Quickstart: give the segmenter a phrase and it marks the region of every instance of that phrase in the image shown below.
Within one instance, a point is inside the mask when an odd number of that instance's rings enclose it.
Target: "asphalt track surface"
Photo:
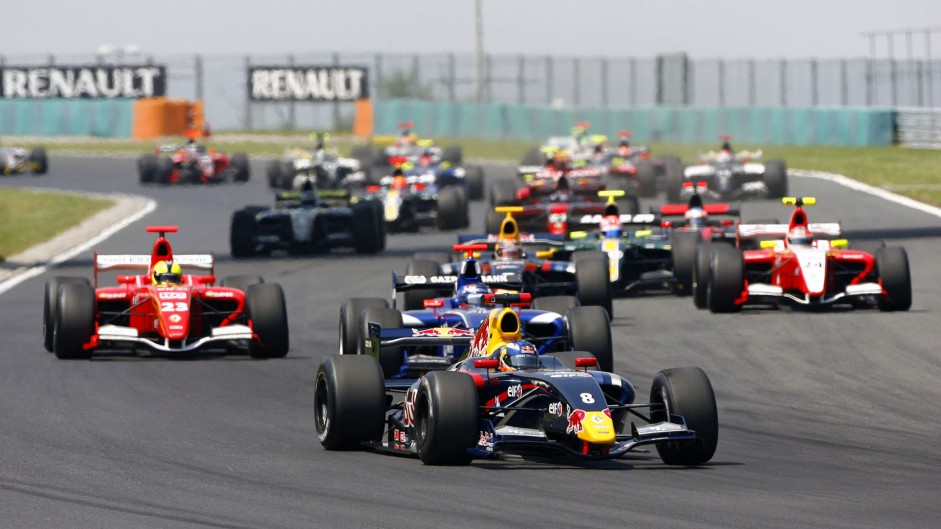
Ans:
[[[851,237],[877,237],[908,249],[916,294],[911,312],[748,310],[741,314],[717,315],[695,309],[690,299],[656,295],[617,300],[614,310],[615,370],[631,379],[645,400],[653,375],[662,368],[696,365],[708,372],[717,394],[720,423],[719,449],[711,463],[698,468],[665,467],[653,451],[610,462],[480,460],[461,468],[428,467],[413,459],[362,452],[326,452],[316,440],[312,409],[314,372],[321,358],[336,352],[338,307],[349,296],[387,296],[391,269],[402,270],[413,251],[448,247],[455,234],[396,235],[383,256],[364,258],[352,254],[233,261],[227,253],[231,211],[249,203],[270,203],[259,162],[249,183],[240,186],[159,188],[138,186],[133,159],[54,156],[47,176],[0,178],[0,186],[35,186],[148,195],[159,202],[158,210],[99,245],[107,253],[148,253],[153,240],[145,225],[177,224],[182,231],[170,237],[176,252],[217,252],[217,275],[260,274],[286,289],[292,350],[284,360],[256,361],[236,356],[177,359],[109,356],[87,361],[60,361],[43,349],[40,334],[43,284],[51,274],[91,276],[91,252],[47,274],[25,281],[0,297],[0,527],[211,527],[234,528],[342,527],[782,527],[937,527],[941,510],[941,359],[939,353],[941,219],[809,177],[791,179],[792,193],[819,197],[811,220],[842,220]],[[745,203],[743,218],[787,218],[788,210],[770,201]],[[482,228],[483,204],[477,203],[471,212],[475,228]]]

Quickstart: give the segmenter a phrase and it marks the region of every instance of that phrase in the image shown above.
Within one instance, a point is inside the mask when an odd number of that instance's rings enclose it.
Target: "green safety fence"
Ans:
[[[49,137],[60,136],[89,136],[113,138],[130,138],[132,130],[134,100],[124,99],[49,99],[41,100],[19,99],[0,99],[0,135],[28,135]]]
[[[417,100],[394,99],[375,102],[374,133],[380,135],[396,134],[399,122],[412,121],[416,132],[421,135],[499,140],[539,141],[549,136],[568,134],[575,122],[590,122],[592,133],[605,134],[613,138],[622,130],[630,130],[633,142],[711,143],[723,134],[730,134],[741,142],[757,144],[859,146],[891,145],[895,137],[897,111],[892,109],[869,107],[732,107],[710,108],[674,107],[646,107],[611,109],[573,109],[501,103],[430,102]]]

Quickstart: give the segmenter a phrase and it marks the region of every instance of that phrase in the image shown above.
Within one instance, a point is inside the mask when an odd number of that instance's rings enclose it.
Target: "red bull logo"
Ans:
[[[473,331],[455,328],[444,327],[442,328],[416,329],[412,330],[414,337],[454,337],[473,336]]]
[[[583,421],[586,416],[585,410],[575,409],[568,416],[568,425],[566,429],[566,433],[573,434],[577,434],[583,432]]]

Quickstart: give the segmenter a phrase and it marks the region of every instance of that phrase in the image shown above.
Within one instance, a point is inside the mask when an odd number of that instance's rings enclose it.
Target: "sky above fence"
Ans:
[[[55,53],[95,53],[101,45],[137,45],[144,54],[189,53],[254,54],[320,51],[409,53],[472,52],[474,48],[474,0],[338,0],[334,2],[283,0],[164,0],[160,2],[30,0],[9,3],[2,8],[6,23],[0,35],[0,53],[7,55]],[[861,34],[867,31],[941,25],[941,0],[712,0],[483,0],[484,49],[486,53],[570,56],[653,56],[661,53],[686,52],[695,58],[749,58],[861,57],[869,55],[869,42]],[[895,57],[905,58],[905,39],[901,36],[895,40]],[[915,57],[924,57],[925,43],[916,34]],[[941,36],[936,36],[931,55],[941,58]],[[885,40],[879,41],[878,56],[887,56]]]

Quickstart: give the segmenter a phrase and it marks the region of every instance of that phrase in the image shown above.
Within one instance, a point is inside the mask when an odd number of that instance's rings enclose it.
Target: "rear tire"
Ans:
[[[472,165],[465,168],[466,172],[467,198],[472,201],[482,200],[484,197],[484,186],[485,184],[484,171],[482,167],[478,165]]]
[[[437,226],[439,230],[445,230],[458,229],[465,225],[468,217],[467,210],[467,203],[463,196],[463,191],[459,187],[449,186],[439,190],[437,204]]]
[[[413,259],[408,265],[406,269],[406,275],[421,275],[427,277],[440,275],[440,264],[434,261],[421,259]],[[434,295],[436,291],[429,289],[412,289],[403,292],[403,300],[404,310],[420,310],[424,308],[423,300],[431,294]]]
[[[362,443],[382,437],[385,418],[385,393],[381,369],[374,358],[359,356],[334,356],[327,356],[317,369],[314,400],[315,422],[318,438],[326,450],[349,450],[361,448]]]
[[[912,300],[911,278],[909,265],[906,251],[900,247],[888,247],[875,250],[875,268],[885,293],[879,297],[878,304],[880,311],[906,311],[910,309]]]
[[[266,176],[269,188],[274,189],[280,188],[281,176],[281,160],[273,160],[268,162],[266,169]]]
[[[609,319],[613,319],[613,298],[611,284],[609,280],[608,259],[607,255],[601,252],[576,253],[574,261],[576,268],[575,277],[578,300],[582,306],[591,305],[596,305],[606,309]]]
[[[692,294],[692,278],[695,260],[696,249],[702,239],[701,233],[694,231],[685,231],[679,230],[673,232],[671,238],[671,254],[673,273],[675,279],[674,292],[680,296],[686,296]]]
[[[472,455],[467,451],[476,445],[479,432],[479,407],[477,390],[471,377],[464,373],[449,371],[433,371],[424,376],[421,381],[415,403],[415,436],[420,459],[426,465],[468,465],[472,459]]]
[[[42,175],[47,173],[48,169],[48,157],[44,147],[36,147],[31,150],[28,158],[30,162],[33,162],[34,166],[32,173],[36,175]]]
[[[156,183],[165,185],[170,183],[170,179],[174,169],[173,162],[170,157],[163,155],[159,155],[156,159],[156,168],[154,182]]]
[[[724,313],[737,312],[741,310],[741,305],[734,303],[742,295],[745,285],[745,274],[743,253],[740,249],[722,246],[716,246],[713,251],[709,269],[709,279],[707,285],[707,305],[711,312],[718,313]]]
[[[639,192],[640,196],[647,198],[655,197],[657,193],[656,176],[655,168],[649,160],[638,160],[636,164],[638,185],[639,185]]]
[[[139,157],[138,162],[139,180],[141,184],[149,184],[154,182],[156,176],[157,166],[157,160],[155,154],[144,154]]]
[[[43,322],[43,329],[44,347],[49,352],[53,352],[54,343],[53,342],[58,303],[59,286],[71,283],[90,285],[90,283],[87,279],[78,277],[66,277],[60,276],[48,279],[45,286],[44,299]]]
[[[455,145],[446,147],[442,152],[441,159],[444,162],[448,162],[455,166],[461,165],[463,161],[462,150],[460,146]]]
[[[768,190],[769,198],[781,198],[787,195],[788,189],[787,172],[785,162],[780,160],[770,160],[765,163],[765,172],[763,176],[763,181]]]
[[[707,286],[709,275],[709,269],[712,257],[713,248],[711,243],[705,241],[696,246],[691,288],[694,304],[698,309],[706,309],[708,306],[707,296],[708,290]]]
[[[577,351],[586,351],[591,353],[598,359],[600,371],[613,372],[613,349],[610,323],[602,312],[603,308],[595,306],[580,306],[568,310],[565,316],[569,335],[570,349]]]
[[[256,212],[246,208],[233,213],[230,229],[230,250],[233,257],[238,258],[250,257],[256,254]]]
[[[339,315],[339,355],[354,355],[361,354],[363,345],[359,333],[361,316],[364,310],[375,307],[387,308],[389,303],[385,300],[380,298],[350,298],[341,305]]]
[[[280,285],[262,283],[248,286],[246,293],[246,315],[252,323],[253,330],[258,336],[260,343],[250,343],[250,353],[253,358],[282,358],[287,355],[289,348],[289,333],[286,307],[283,291]]]
[[[402,313],[398,310],[393,308],[377,307],[375,308],[368,308],[363,311],[360,321],[360,336],[364,337],[368,336],[368,322],[377,323],[383,328],[403,328]],[[404,362],[404,354],[401,347],[380,347],[378,359],[384,378],[390,378],[399,373]]]
[[[685,180],[684,169],[683,165],[672,160],[667,160],[665,167],[665,178],[664,182],[666,190],[666,198],[668,203],[676,203],[680,201],[683,184]]]
[[[714,455],[718,440],[718,416],[715,395],[707,375],[698,367],[668,369],[658,372],[651,387],[650,401],[651,405],[662,405],[651,409],[651,423],[666,421],[672,422],[670,415],[678,415],[684,418],[688,428],[696,432],[696,440],[670,443],[659,443],[655,446],[664,464],[691,466],[708,462]]]
[[[356,252],[362,254],[371,254],[378,253],[385,245],[383,239],[384,233],[380,224],[383,220],[378,214],[378,209],[368,201],[353,205],[352,209],[353,213],[353,234]]]
[[[517,182],[509,179],[504,178],[493,181],[490,186],[490,205],[494,207],[499,206],[517,205],[516,195],[518,187]]]
[[[230,162],[235,171],[234,181],[236,182],[243,183],[248,181],[250,177],[250,166],[247,155],[243,153],[237,153],[232,156]]]
[[[55,315],[55,326],[53,334],[53,351],[58,359],[87,359],[92,357],[92,350],[84,347],[91,339],[95,331],[96,307],[96,300],[95,291],[90,284],[77,282],[62,284],[58,290],[57,309]]]
[[[546,162],[546,157],[539,147],[535,147],[526,152],[526,153],[521,160],[520,165],[523,166],[543,166]]]

